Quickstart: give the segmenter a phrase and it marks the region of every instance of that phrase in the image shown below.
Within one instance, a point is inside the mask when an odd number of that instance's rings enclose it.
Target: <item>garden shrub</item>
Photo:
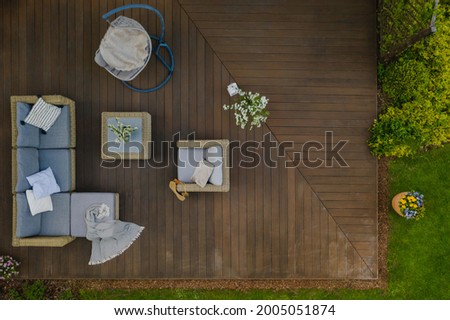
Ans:
[[[75,296],[72,290],[71,289],[67,289],[60,292],[57,297],[58,300],[71,300],[75,299]]]
[[[384,67],[379,67],[379,78],[383,92],[390,98],[387,107],[374,123],[371,129],[372,135],[368,142],[373,154],[380,156],[394,156],[399,157],[413,155],[419,151],[431,146],[440,146],[450,140],[449,112],[450,108],[450,6],[441,4],[437,17],[437,32],[416,44],[405,52],[398,60]]]
[[[401,108],[390,107],[386,109],[386,112],[380,115],[371,129],[372,135],[369,141],[369,145],[375,155],[395,156],[399,157],[412,155],[427,146],[439,146],[450,140],[450,116],[434,108],[429,101],[418,102],[418,101],[404,103]]]
[[[10,300],[22,300],[23,298],[19,291],[17,289],[13,288],[12,288],[8,290],[7,297]]]
[[[399,60],[390,64],[382,71],[380,75],[383,91],[393,101],[394,105],[400,105],[403,103],[417,99],[423,99],[428,96],[430,89],[430,74],[429,69],[423,62],[408,58],[400,58]]]
[[[433,14],[434,2],[425,0],[382,0],[379,9],[379,26],[381,34],[380,53],[385,54],[388,52],[400,42],[412,36],[423,28],[431,19]]]
[[[23,287],[23,298],[27,300],[41,300],[45,299],[47,287],[44,282],[40,280],[37,280],[27,284]]]
[[[418,43],[412,48],[412,52],[416,55],[418,60],[424,61],[430,72],[431,87],[430,90],[430,96],[437,108],[448,111],[450,104],[450,6],[444,6],[438,13],[439,24],[437,22],[437,32],[423,41]]]

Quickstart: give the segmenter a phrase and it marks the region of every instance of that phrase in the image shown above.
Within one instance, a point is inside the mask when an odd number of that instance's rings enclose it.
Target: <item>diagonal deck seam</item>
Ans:
[[[299,168],[296,168],[304,180],[305,180],[315,196],[317,197],[320,203],[326,210],[329,215],[350,244],[357,254],[374,277],[376,277],[374,272],[369,266],[366,261],[361,255],[347,235],[343,230],[336,220],[325,205],[321,198],[320,198],[310,182],[302,172]],[[190,16],[190,15],[185,9],[183,3],[177,0],[181,10],[185,13],[188,18],[195,26],[200,35],[204,38],[205,41],[213,51],[215,51],[212,45],[210,44],[206,37],[202,32],[195,22]],[[228,68],[226,64],[222,61],[219,55],[215,52],[213,53],[218,59],[222,65],[234,80],[234,77],[232,73]],[[280,143],[279,139],[274,133],[270,126],[265,123],[265,127],[270,131],[277,141],[279,143]],[[292,162],[293,160],[291,156],[287,154],[287,155]]]
[[[375,274],[361,255],[347,235],[343,230],[340,225],[333,216],[328,209],[313,187],[313,186],[299,168],[297,166],[297,170],[305,181],[306,181],[312,192],[317,198],[322,206],[324,207],[328,214],[334,222],[350,244],[357,253],[371,273],[375,278]],[[271,133],[273,133],[273,132],[269,125],[265,124],[264,124]],[[287,152],[285,156],[287,156],[292,162],[293,160],[291,156]],[[273,135],[279,144],[280,142],[278,138],[274,133]]]

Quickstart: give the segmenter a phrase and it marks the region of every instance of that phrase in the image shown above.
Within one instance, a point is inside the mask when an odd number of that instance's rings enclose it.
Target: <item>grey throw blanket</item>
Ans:
[[[94,265],[106,262],[121,254],[130,247],[133,242],[139,237],[144,228],[133,223],[123,222],[119,220],[113,220],[105,221],[105,217],[109,216],[109,207],[104,204],[94,204],[86,210],[85,220],[87,225],[87,233],[86,238],[92,242],[92,250],[89,265]]]

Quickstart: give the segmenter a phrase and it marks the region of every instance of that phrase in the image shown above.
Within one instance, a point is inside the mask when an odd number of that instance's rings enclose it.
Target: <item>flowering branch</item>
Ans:
[[[250,122],[250,130],[255,126],[260,127],[262,123],[266,122],[270,112],[265,109],[269,101],[265,96],[261,96],[259,93],[245,92],[239,89],[239,97],[238,102],[230,105],[224,105],[223,108],[225,110],[234,110],[235,112],[236,125],[240,126],[243,130]]]
[[[18,267],[20,263],[8,255],[0,255],[0,280],[8,280],[17,275],[18,275]]]

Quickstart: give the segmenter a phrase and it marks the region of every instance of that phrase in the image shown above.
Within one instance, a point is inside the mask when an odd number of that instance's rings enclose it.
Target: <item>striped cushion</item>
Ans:
[[[58,118],[61,113],[61,109],[44,101],[42,98],[39,98],[32,108],[30,112],[27,116],[24,121],[29,124],[42,129],[45,131],[48,131]]]

